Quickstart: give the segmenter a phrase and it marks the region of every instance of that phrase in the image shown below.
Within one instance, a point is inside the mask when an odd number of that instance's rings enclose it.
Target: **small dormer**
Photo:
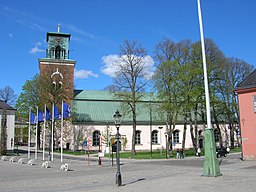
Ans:
[[[46,51],[46,58],[61,60],[69,59],[69,46],[70,36],[72,35],[65,33],[61,33],[60,30],[60,26],[58,26],[58,32],[49,32],[48,31],[46,40],[48,44],[48,48]]]

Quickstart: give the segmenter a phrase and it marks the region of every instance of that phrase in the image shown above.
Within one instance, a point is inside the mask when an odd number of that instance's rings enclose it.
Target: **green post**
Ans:
[[[220,173],[219,162],[216,156],[216,147],[214,138],[213,129],[206,128],[204,132],[205,150],[205,156],[203,170],[203,176],[214,177],[221,176],[222,174]]]

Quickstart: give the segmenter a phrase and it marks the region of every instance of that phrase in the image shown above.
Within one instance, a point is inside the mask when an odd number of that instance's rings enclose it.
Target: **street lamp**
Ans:
[[[119,149],[120,151],[119,146],[119,137],[120,139],[119,128],[121,123],[121,119],[122,115],[120,114],[118,110],[117,110],[113,116],[115,123],[115,125],[117,129],[116,137],[117,143],[116,159],[117,165],[116,179],[116,183],[119,187],[120,186],[122,185],[122,181],[120,169],[120,162]]]
[[[166,159],[168,159],[168,131],[165,132],[166,148]]]
[[[160,153],[162,157],[162,152],[163,148],[162,143],[162,135],[161,130],[164,128],[162,127],[158,127],[158,128],[160,131]]]
[[[101,165],[101,153],[100,155],[101,151],[101,133],[99,132],[98,136],[99,144],[98,157],[98,165]]]

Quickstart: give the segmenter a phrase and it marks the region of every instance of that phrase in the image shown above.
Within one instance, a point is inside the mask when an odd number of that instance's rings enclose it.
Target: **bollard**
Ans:
[[[23,163],[23,158],[20,158],[18,161],[18,163],[23,164],[24,162]]]
[[[44,168],[49,168],[49,164],[48,161],[44,161],[46,162],[43,162],[41,167]]]
[[[15,162],[15,158],[13,157],[11,157],[9,161],[11,162]]]
[[[66,164],[62,164],[60,170],[68,171],[69,170],[69,166],[66,162]]]
[[[27,164],[30,165],[34,165],[34,161],[32,160],[33,159],[29,160]]]
[[[7,159],[7,157],[6,156],[2,156],[1,161],[6,161]]]

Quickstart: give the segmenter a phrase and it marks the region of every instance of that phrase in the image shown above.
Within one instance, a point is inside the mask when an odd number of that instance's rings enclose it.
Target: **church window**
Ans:
[[[174,130],[173,133],[173,142],[178,143],[179,143],[179,130]]]
[[[135,144],[141,144],[141,131],[136,130],[135,137]]]
[[[152,144],[157,144],[158,142],[158,132],[159,131],[155,130],[154,131],[153,130],[151,134]]]
[[[93,146],[99,146],[100,142],[100,132],[98,131],[94,131],[93,134]]]

